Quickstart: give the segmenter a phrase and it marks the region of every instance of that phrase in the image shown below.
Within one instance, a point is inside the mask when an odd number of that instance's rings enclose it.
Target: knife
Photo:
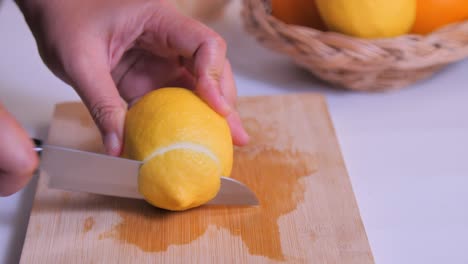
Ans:
[[[138,192],[138,183],[137,179],[140,168],[143,162],[100,154],[72,149],[53,145],[43,144],[40,140],[34,139],[35,149],[41,156],[40,169],[49,175],[49,180],[48,184],[50,188],[120,197],[139,199],[144,199],[142,195]],[[259,203],[255,194],[244,184],[234,179],[225,177],[221,177],[221,185],[218,194],[210,201],[205,204],[214,205],[258,205]]]

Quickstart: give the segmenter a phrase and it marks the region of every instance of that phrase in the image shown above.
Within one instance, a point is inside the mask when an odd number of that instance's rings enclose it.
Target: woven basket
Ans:
[[[180,11],[184,14],[193,18],[199,20],[203,22],[210,22],[217,19],[223,15],[224,9],[226,5],[231,1],[229,0],[169,0],[169,2],[173,3],[178,9]]]
[[[325,81],[347,89],[365,91],[379,91],[399,89],[423,79],[427,78],[445,66],[468,57],[468,22],[449,25],[429,35],[405,35],[394,38],[370,40],[357,38],[333,32],[325,32],[306,27],[285,24],[271,15],[270,0],[243,0],[242,16],[246,30],[255,36],[259,42],[276,51],[290,56],[298,64],[319,78]]]

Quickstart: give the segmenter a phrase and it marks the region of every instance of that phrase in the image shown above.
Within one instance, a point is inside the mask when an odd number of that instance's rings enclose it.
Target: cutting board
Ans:
[[[54,190],[47,187],[47,174],[41,173],[21,257],[21,263],[285,263],[374,263],[372,254],[351,185],[328,112],[326,102],[322,96],[307,93],[281,96],[248,97],[240,99],[239,108],[243,121],[252,139],[249,145],[235,150],[234,165],[232,177],[242,181],[259,196],[260,207],[244,207],[205,206],[182,212],[169,212],[152,207],[144,201]],[[48,137],[48,143],[90,151],[103,152],[97,129],[82,103],[64,103],[56,106]]]

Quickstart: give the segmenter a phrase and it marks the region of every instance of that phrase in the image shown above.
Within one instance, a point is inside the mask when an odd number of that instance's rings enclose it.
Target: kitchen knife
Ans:
[[[36,144],[35,150],[41,153],[40,169],[44,171],[49,177],[48,184],[50,188],[90,193],[113,196],[140,199],[144,198],[138,191],[138,183],[137,179],[140,167],[143,163],[138,161],[72,149],[57,146],[42,144],[37,140],[33,140]],[[246,186],[242,183],[231,178],[221,177],[221,186],[217,196],[205,204],[218,205],[258,205],[259,203],[255,194]]]

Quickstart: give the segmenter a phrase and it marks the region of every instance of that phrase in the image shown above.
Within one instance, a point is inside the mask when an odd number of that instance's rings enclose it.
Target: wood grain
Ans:
[[[183,212],[169,212],[152,207],[143,201],[117,198],[47,189],[47,174],[41,173],[20,263],[283,263],[374,263],[372,255],[352,189],[329,116],[325,101],[321,96],[310,94],[297,94],[282,96],[241,98],[239,106],[241,116],[253,140],[247,147],[236,149],[233,177],[244,182],[258,194],[261,203],[260,207],[240,207],[206,206]],[[80,103],[66,103],[57,105],[49,134],[48,143],[101,153],[102,149],[97,130],[85,109]]]

